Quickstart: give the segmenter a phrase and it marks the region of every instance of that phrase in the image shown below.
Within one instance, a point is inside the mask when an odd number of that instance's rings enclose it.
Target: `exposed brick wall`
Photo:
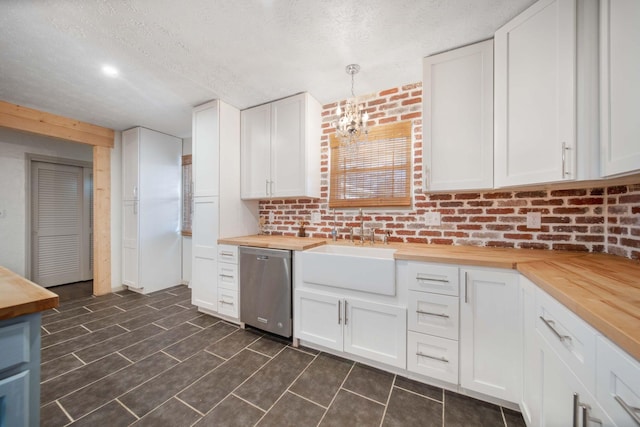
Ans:
[[[413,206],[409,209],[364,209],[364,225],[366,230],[375,229],[379,239],[386,232],[390,232],[390,241],[461,245],[605,252],[640,260],[640,184],[624,185],[584,189],[498,190],[482,192],[466,192],[446,194],[422,194],[422,97],[421,82],[387,90],[359,98],[366,104],[371,126],[399,121],[413,120]],[[300,219],[309,222],[312,212],[321,212],[321,223],[307,225],[307,236],[329,238],[334,224],[332,212],[328,210],[329,156],[329,136],[333,131],[332,124],[338,103],[324,105],[322,113],[321,160],[321,195],[320,199],[269,200],[260,202],[260,215],[265,219],[267,231],[276,234],[293,235],[297,233]],[[335,223],[341,239],[348,237],[348,228],[359,229],[360,221],[357,211],[338,209]],[[530,211],[541,212],[542,228],[533,230],[526,227],[526,214]],[[441,212],[441,226],[425,226],[424,215],[431,210]],[[269,223],[269,213],[273,211],[274,221]]]

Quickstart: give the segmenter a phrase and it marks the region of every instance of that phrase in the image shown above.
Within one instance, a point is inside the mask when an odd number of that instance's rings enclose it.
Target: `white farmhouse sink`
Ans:
[[[393,257],[395,249],[365,247],[359,246],[329,245],[323,245],[302,252],[302,278],[304,282],[360,291],[385,295],[395,295],[395,261]]]

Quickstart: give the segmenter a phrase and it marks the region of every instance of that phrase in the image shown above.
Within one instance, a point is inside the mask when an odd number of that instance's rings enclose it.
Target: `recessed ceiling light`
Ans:
[[[108,76],[111,77],[117,77],[119,74],[119,70],[116,68],[112,66],[108,65],[104,65],[102,68],[103,73]]]

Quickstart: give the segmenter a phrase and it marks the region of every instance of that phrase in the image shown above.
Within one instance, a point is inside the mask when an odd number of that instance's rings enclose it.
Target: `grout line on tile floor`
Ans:
[[[442,427],[445,427],[445,393],[443,388],[442,393]]]
[[[226,362],[227,361],[231,358],[235,357],[239,352],[236,353],[229,358],[226,358],[209,350],[206,348],[201,351],[203,351],[209,354],[219,358]],[[244,351],[244,348],[243,349]]]
[[[393,393],[394,385],[397,377],[394,373],[394,377],[392,381],[390,389],[388,393],[387,399],[384,405],[384,408],[381,420],[380,421],[380,427],[382,427],[386,414],[390,400],[391,397]]]
[[[317,425],[320,425],[326,416],[327,412],[328,414],[329,409],[333,404],[339,393],[343,388],[344,384],[356,365],[356,363],[352,363],[348,373],[345,376],[342,382],[330,402],[322,416]]]
[[[50,333],[46,328],[45,326],[41,326],[41,328],[48,334],[46,335],[50,335]]]
[[[165,327],[154,322],[151,323],[151,324],[165,330],[165,331],[168,330],[170,329],[166,327]]]
[[[433,398],[420,393],[395,385],[392,386],[395,388],[397,388],[405,392],[406,392],[422,397],[437,403],[442,404],[443,404],[443,402]]]
[[[384,404],[369,397],[368,397],[356,392],[343,387],[340,389],[343,390],[352,394],[358,396],[375,403],[382,406],[385,406],[385,404]]]
[[[69,420],[71,422],[74,420],[62,405],[59,400],[54,401],[64,414]]]
[[[503,408],[502,406],[499,406],[501,415],[504,425],[504,427],[508,427],[504,413]]]
[[[263,412],[263,416],[260,418],[261,420],[268,411],[266,411],[255,404],[241,397],[235,393],[236,388],[234,391],[228,394],[227,397],[232,395],[238,399],[258,409],[262,412]],[[226,398],[226,396],[224,400],[223,398],[223,402]]]
[[[289,389],[288,389],[284,392],[286,393],[287,392],[292,394],[315,405],[325,410],[329,409],[328,408],[306,397],[294,392]]]
[[[86,366],[88,364],[80,358],[75,352],[73,352],[69,354],[73,355],[76,359],[77,359],[84,365],[82,366]]]
[[[113,399],[122,406],[126,410],[130,413],[138,420],[142,418],[137,415],[129,408],[117,398]]]
[[[164,354],[172,359],[177,361],[179,363],[185,362],[173,356],[165,351],[166,348],[168,348],[167,346],[158,352]],[[184,359],[187,360],[189,359]]]
[[[204,417],[206,414],[195,408],[183,400],[179,398],[177,394],[176,395],[172,397],[174,398],[186,406],[194,411],[202,417]]]
[[[122,353],[119,352],[121,351],[117,351],[109,354],[116,354],[120,356],[121,357],[126,360],[133,365],[133,364],[137,363],[122,354]],[[107,356],[103,356],[102,358],[106,357]],[[98,360],[100,360],[99,358]],[[142,360],[144,360],[143,358]]]

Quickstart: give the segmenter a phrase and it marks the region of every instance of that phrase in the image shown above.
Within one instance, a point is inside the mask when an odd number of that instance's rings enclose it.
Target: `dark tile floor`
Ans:
[[[504,427],[525,426],[519,413],[310,349],[295,349],[286,342],[253,330],[244,330],[214,317],[201,314],[190,303],[190,290],[182,285],[146,296],[126,291],[95,298],[87,294],[87,283],[50,289],[61,294],[60,308],[43,313],[42,347],[41,425],[46,426],[128,426],[255,426],[497,426]]]

